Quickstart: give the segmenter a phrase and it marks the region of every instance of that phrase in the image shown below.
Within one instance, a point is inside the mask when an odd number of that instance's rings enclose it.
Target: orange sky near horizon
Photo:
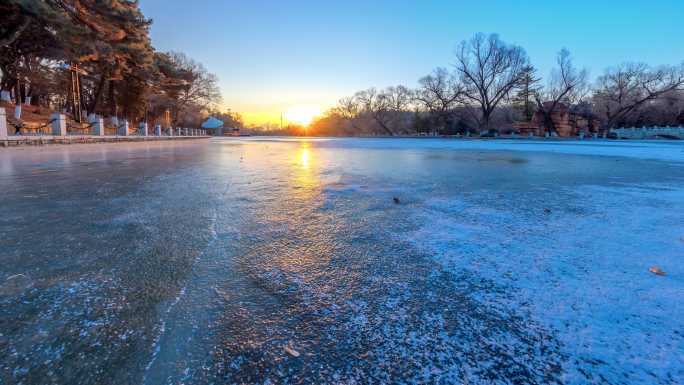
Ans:
[[[231,109],[241,115],[246,126],[259,126],[267,124],[278,125],[281,123],[281,115],[283,125],[292,124],[307,125],[317,116],[321,115],[332,106],[330,105],[321,105],[303,104],[301,105],[293,105],[286,107],[254,108],[250,109],[249,107],[243,111]]]
[[[479,32],[499,34],[505,42],[520,45],[526,50],[540,77],[547,79],[556,64],[556,54],[563,46],[571,51],[577,68],[589,68],[593,77],[599,76],[607,68],[625,61],[644,62],[652,66],[681,63],[684,51],[681,41],[681,23],[684,13],[681,0],[657,0],[646,6],[637,0],[603,1],[576,0],[570,8],[565,2],[542,0],[512,1],[508,0],[476,1],[349,1],[345,2],[235,1],[215,1],[144,0],[139,3],[145,15],[154,21],[150,28],[153,44],[158,51],[180,51],[204,65],[208,71],[217,75],[223,98],[222,107],[243,114],[246,124],[280,123],[280,113],[293,109],[314,106],[323,111],[332,106],[341,98],[370,87],[383,88],[400,84],[413,87],[436,67],[453,68],[455,46]],[[179,22],[194,27],[179,29]]]

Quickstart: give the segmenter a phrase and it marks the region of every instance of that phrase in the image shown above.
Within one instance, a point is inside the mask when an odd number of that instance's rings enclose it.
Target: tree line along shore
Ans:
[[[592,81],[588,70],[575,65],[570,51],[564,48],[559,50],[554,67],[547,76],[542,76],[532,63],[523,47],[505,42],[496,34],[480,33],[456,45],[453,63],[450,67],[439,67],[419,80],[415,88],[399,85],[382,89],[370,88],[341,99],[338,104],[313,122],[307,131],[324,135],[343,135],[359,133],[445,135],[483,134],[489,136],[500,134],[516,134],[540,136],[604,136],[619,128],[634,127],[684,127],[684,64],[652,66],[637,62],[623,63],[607,69]]]
[[[684,64],[652,66],[637,61],[613,66],[592,79],[588,70],[577,66],[569,50],[559,49],[554,67],[549,74],[540,74],[523,47],[506,42],[496,34],[479,33],[455,45],[453,65],[438,68],[420,79],[415,87],[400,85],[383,88],[370,88],[345,97],[307,126],[267,124],[242,131],[257,134],[340,136],[395,135],[478,135],[519,134],[525,136],[606,136],[612,129],[628,127],[667,127],[684,125]],[[202,120],[211,115],[225,122],[226,127],[245,128],[239,113],[218,110],[221,97],[217,78],[200,63],[179,52],[158,52],[152,45],[149,34],[151,20],[145,17],[136,1],[52,0],[27,1],[9,0],[0,4],[0,105],[13,112],[6,117],[16,133],[38,133],[46,127],[50,114],[56,111],[66,114],[70,131],[87,131],[89,116],[105,117],[106,130],[115,131],[123,119],[134,127],[140,122],[167,127],[199,127]]]

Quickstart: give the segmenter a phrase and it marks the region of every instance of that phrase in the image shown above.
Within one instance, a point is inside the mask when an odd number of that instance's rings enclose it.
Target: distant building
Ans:
[[[223,136],[223,128],[224,122],[210,115],[201,125],[202,128],[207,129],[210,135],[219,136]]]
[[[211,135],[218,136],[241,136],[240,129],[241,128],[224,127],[224,121],[218,119],[212,116],[210,116],[202,123],[201,127],[208,130]]]
[[[554,110],[550,116],[557,135],[561,137],[568,137],[577,136],[581,134],[588,135],[601,132],[600,123],[598,119],[587,117],[572,111],[564,103],[558,103]],[[544,115],[541,111],[536,111],[531,121],[517,122],[513,124],[514,129],[520,132],[521,135],[527,136],[531,134],[537,136],[544,136],[546,132],[549,132]],[[547,109],[551,107],[551,102],[545,102],[544,105]]]

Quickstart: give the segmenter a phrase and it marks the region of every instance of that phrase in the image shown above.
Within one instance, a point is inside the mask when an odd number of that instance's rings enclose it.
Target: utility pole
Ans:
[[[167,127],[171,127],[171,120],[170,109],[167,108],[164,113],[164,118],[166,126]]]
[[[73,111],[74,120],[81,123],[83,119],[82,112],[80,76],[88,74],[76,64],[72,63],[67,69],[71,72],[71,95]]]

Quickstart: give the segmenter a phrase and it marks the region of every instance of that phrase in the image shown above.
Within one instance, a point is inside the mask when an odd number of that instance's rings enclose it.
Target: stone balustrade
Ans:
[[[89,122],[91,125],[91,134],[97,136],[104,136],[105,132],[104,119],[96,115],[90,115],[88,118]]]
[[[67,136],[66,116],[63,114],[55,113],[50,116],[52,127],[52,136]]]
[[[646,139],[660,137],[670,137],[684,139],[684,127],[643,127],[639,128],[634,127],[630,128],[622,128],[612,129],[611,132],[616,134],[619,138],[632,139]]]
[[[123,120],[120,124],[117,129],[117,134],[120,136],[129,136],[129,123],[127,120]]]
[[[4,108],[0,107],[0,138],[6,138],[8,135],[7,126],[6,113]]]

